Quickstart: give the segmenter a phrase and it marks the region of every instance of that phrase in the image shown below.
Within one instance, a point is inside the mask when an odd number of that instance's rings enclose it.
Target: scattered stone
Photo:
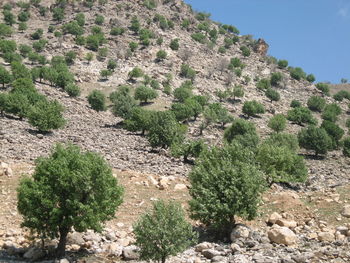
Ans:
[[[335,238],[333,233],[328,231],[326,232],[319,232],[318,235],[318,239],[319,241],[328,242],[334,241]]]
[[[202,252],[203,250],[212,248],[214,246],[211,243],[207,242],[203,242],[198,244],[195,246],[195,251],[198,252]]]
[[[45,256],[45,252],[41,249],[37,247],[32,247],[22,256],[26,259],[28,259],[32,261],[36,261],[44,257]]]
[[[230,240],[233,242],[235,242],[236,239],[243,238],[248,238],[250,233],[250,229],[247,226],[240,224],[236,226],[235,226],[230,235]]]
[[[140,250],[137,246],[133,245],[125,247],[124,246],[122,254],[124,259],[127,260],[137,260],[139,258],[140,254],[139,252]]]
[[[202,255],[208,259],[211,259],[217,256],[220,256],[220,252],[216,251],[218,250],[212,249],[206,249],[202,251],[201,250]]]
[[[343,216],[349,218],[350,218],[350,205],[346,205],[346,207],[345,205],[341,213],[342,215]]]
[[[176,184],[174,188],[174,190],[183,190],[187,189],[187,186],[184,184]]]
[[[275,223],[280,226],[282,226],[294,229],[296,226],[297,228],[297,222],[292,220],[282,219],[277,219]]]
[[[293,231],[286,227],[274,227],[268,231],[268,236],[271,242],[273,242],[279,244],[283,244],[288,246],[295,245],[297,240],[297,237]]]
[[[275,212],[271,214],[268,220],[268,223],[273,224],[275,224],[277,220],[283,219],[282,218],[282,216],[276,212]]]

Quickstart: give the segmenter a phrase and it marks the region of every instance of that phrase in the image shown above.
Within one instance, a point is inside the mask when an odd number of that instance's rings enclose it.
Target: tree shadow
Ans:
[[[28,129],[25,129],[28,133],[35,136],[40,135],[46,136],[50,136],[54,133],[51,131],[47,131],[47,132],[36,130],[30,128],[26,128]]]
[[[325,155],[321,155],[307,154],[298,154],[299,156],[303,156],[305,159],[310,160],[325,160],[326,158],[326,156]]]

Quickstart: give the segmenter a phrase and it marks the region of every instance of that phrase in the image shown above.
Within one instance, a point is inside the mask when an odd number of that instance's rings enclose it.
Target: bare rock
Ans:
[[[131,245],[131,246],[124,247],[123,250],[122,254],[124,259],[127,260],[137,260],[140,256],[140,252],[139,254],[140,249],[136,246],[135,245]]]
[[[208,259],[211,259],[217,256],[220,256],[220,252],[219,252],[214,249],[206,249],[202,251],[201,250],[202,255]]]
[[[283,244],[288,246],[295,245],[297,240],[297,237],[293,231],[286,227],[274,227],[268,231],[268,237],[272,243]]]
[[[39,259],[44,257],[45,256],[45,252],[41,249],[37,247],[32,247],[22,256],[26,259],[28,259],[32,261],[35,261]]]
[[[318,235],[318,240],[321,241],[326,242],[330,242],[334,241],[335,238],[333,233],[329,231],[325,232],[319,232]]]
[[[177,184],[174,186],[174,190],[182,190],[187,189],[187,186],[184,184]]]
[[[81,246],[85,243],[85,240],[83,238],[83,234],[78,232],[72,232],[74,233],[69,233],[67,237],[67,244],[71,245],[74,244]]]
[[[123,251],[123,247],[121,246],[116,243],[110,243],[105,246],[105,250],[108,254],[113,256],[120,257],[122,255]]]
[[[247,226],[243,225],[237,225],[232,231],[230,235],[230,238],[232,242],[235,242],[236,239],[243,238],[248,238],[250,233],[250,229]]]
[[[273,224],[275,224],[277,220],[283,219],[282,218],[282,216],[276,212],[275,212],[271,214],[268,220],[268,223]]]
[[[342,215],[343,216],[349,218],[350,218],[350,205],[346,205],[346,207],[345,205],[341,213]]]
[[[195,246],[195,251],[198,252],[202,252],[203,250],[212,248],[214,246],[211,243],[207,242],[203,242],[198,244]]]
[[[275,223],[280,226],[289,227],[287,228],[292,228],[292,229],[296,227],[297,227],[297,222],[292,220],[282,219],[277,219]]]

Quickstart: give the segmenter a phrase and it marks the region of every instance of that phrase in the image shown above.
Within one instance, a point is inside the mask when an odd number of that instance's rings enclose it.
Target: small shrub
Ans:
[[[250,49],[246,46],[241,46],[240,49],[241,50],[244,57],[249,57],[251,53]]]
[[[321,125],[320,127],[324,129],[331,138],[332,139],[332,143],[330,149],[334,150],[339,148],[341,139],[344,134],[344,130],[339,127],[338,125],[333,122],[325,120],[324,120]]]
[[[284,130],[286,126],[286,119],[284,115],[282,114],[277,114],[270,119],[268,123],[268,127],[275,131],[276,132],[280,132]]]
[[[143,76],[143,72],[140,68],[136,67],[132,69],[128,74],[129,79],[131,79],[138,78]]]
[[[106,110],[106,100],[105,96],[102,92],[97,90],[93,90],[89,95],[88,97],[88,101],[92,109],[96,110],[97,111],[102,111]]]
[[[123,35],[125,33],[125,29],[123,28],[117,27],[113,27],[110,32],[111,35],[116,36]]]
[[[326,102],[324,98],[317,96],[312,96],[308,99],[307,104],[308,108],[313,111],[321,112],[324,108],[326,106]]]
[[[76,97],[80,95],[81,91],[79,86],[72,83],[68,84],[65,88],[66,93],[67,92],[70,97]]]
[[[192,39],[200,43],[204,44],[206,40],[206,36],[202,33],[195,33],[191,34]]]
[[[288,66],[288,61],[286,60],[279,60],[278,63],[278,67],[282,69],[289,67]]]
[[[231,126],[226,129],[224,135],[224,139],[229,143],[235,142],[239,142],[240,141],[242,137],[248,137],[252,139],[251,142],[251,146],[257,146],[259,141],[259,138],[254,123],[247,121],[243,119],[236,119],[232,122]]]
[[[325,95],[329,95],[330,88],[328,84],[324,83],[317,83],[316,86],[316,88],[323,92]]]
[[[138,86],[140,87],[136,88],[134,96],[135,100],[139,100],[142,102],[146,103],[150,100],[154,99],[158,97],[158,95],[157,91],[152,88],[149,88],[145,86]]]
[[[179,102],[183,102],[187,99],[191,97],[193,94],[191,89],[184,87],[179,87],[174,90],[174,95],[175,99],[179,101]]]
[[[268,88],[265,92],[266,97],[270,99],[271,103],[274,101],[278,101],[280,100],[280,96],[279,92],[271,88]]]
[[[256,87],[260,90],[266,90],[270,88],[271,88],[271,83],[269,79],[261,79],[261,81],[260,79],[256,85]]]
[[[160,61],[166,59],[167,55],[167,52],[163,50],[159,50],[156,55],[158,61]]]
[[[100,25],[102,25],[104,22],[104,16],[100,15],[97,15],[95,19],[95,24]]]
[[[283,77],[282,73],[278,72],[274,72],[276,73],[272,73],[270,79],[271,85],[274,86],[278,86],[282,80],[283,78]]]
[[[306,76],[306,80],[311,83],[315,82],[316,79],[314,75],[312,74],[310,74]]]
[[[314,126],[310,126],[307,128],[305,128],[301,130],[298,134],[299,146],[308,150],[312,150],[314,151],[316,156],[320,154],[327,154],[328,150],[331,148],[332,142],[331,138],[323,128],[318,128]]]
[[[301,107],[302,106],[300,101],[296,100],[292,100],[290,106],[290,107],[294,108]]]
[[[172,255],[173,257],[178,253],[183,251],[191,245],[195,244],[197,240],[197,233],[192,230],[192,226],[186,221],[184,212],[180,204],[173,202],[166,203],[162,201],[156,201],[153,205],[153,210],[143,214],[133,227],[136,239],[136,244],[141,248],[140,258],[144,260],[156,260],[159,262],[165,263],[167,258]]]
[[[342,151],[344,156],[349,157],[350,157],[350,137],[346,137],[343,141],[343,151]]]
[[[196,75],[196,74],[195,70],[191,68],[188,64],[183,64],[181,65],[180,76],[191,79],[193,81]]]
[[[299,150],[299,144],[297,136],[293,134],[283,133],[273,133],[263,142],[267,144],[268,145],[274,145],[280,147],[286,147],[291,150],[291,151],[296,152]]]
[[[179,39],[177,38],[175,39],[173,39],[170,43],[170,48],[173,50],[178,50],[179,48]]]
[[[265,113],[265,109],[263,105],[260,103],[254,100],[252,101],[246,101],[243,106],[242,112],[248,116],[248,117],[255,116],[258,114],[262,114]]]
[[[330,104],[326,105],[322,114],[322,118],[325,120],[330,120],[328,121],[336,122],[338,117],[341,113],[342,111],[340,107],[335,103]]]
[[[315,125],[317,124],[317,120],[313,117],[311,112],[308,108],[304,107],[297,107],[293,109],[288,111],[287,116],[287,118],[288,120],[298,124],[299,125],[307,124],[311,124]]]
[[[303,70],[302,68],[298,67],[294,68],[291,68],[290,71],[290,76],[294,79],[299,80],[304,79],[306,78],[306,74]]]

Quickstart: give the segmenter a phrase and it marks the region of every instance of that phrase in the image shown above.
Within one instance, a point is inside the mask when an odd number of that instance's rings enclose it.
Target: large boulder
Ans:
[[[230,235],[230,238],[232,242],[235,242],[237,239],[242,238],[248,238],[251,230],[247,226],[240,224],[235,226]]]
[[[350,205],[348,205],[344,206],[344,207],[341,214],[342,214],[342,216],[349,218],[350,218]]]
[[[288,246],[295,245],[297,241],[297,237],[293,231],[286,227],[272,227],[268,232],[268,238],[269,238],[271,242],[278,244],[283,244]]]
[[[141,250],[137,247],[138,246],[132,245],[130,246],[124,247],[122,254],[123,254],[123,258],[126,260],[135,260],[139,259],[140,255],[139,251]]]

